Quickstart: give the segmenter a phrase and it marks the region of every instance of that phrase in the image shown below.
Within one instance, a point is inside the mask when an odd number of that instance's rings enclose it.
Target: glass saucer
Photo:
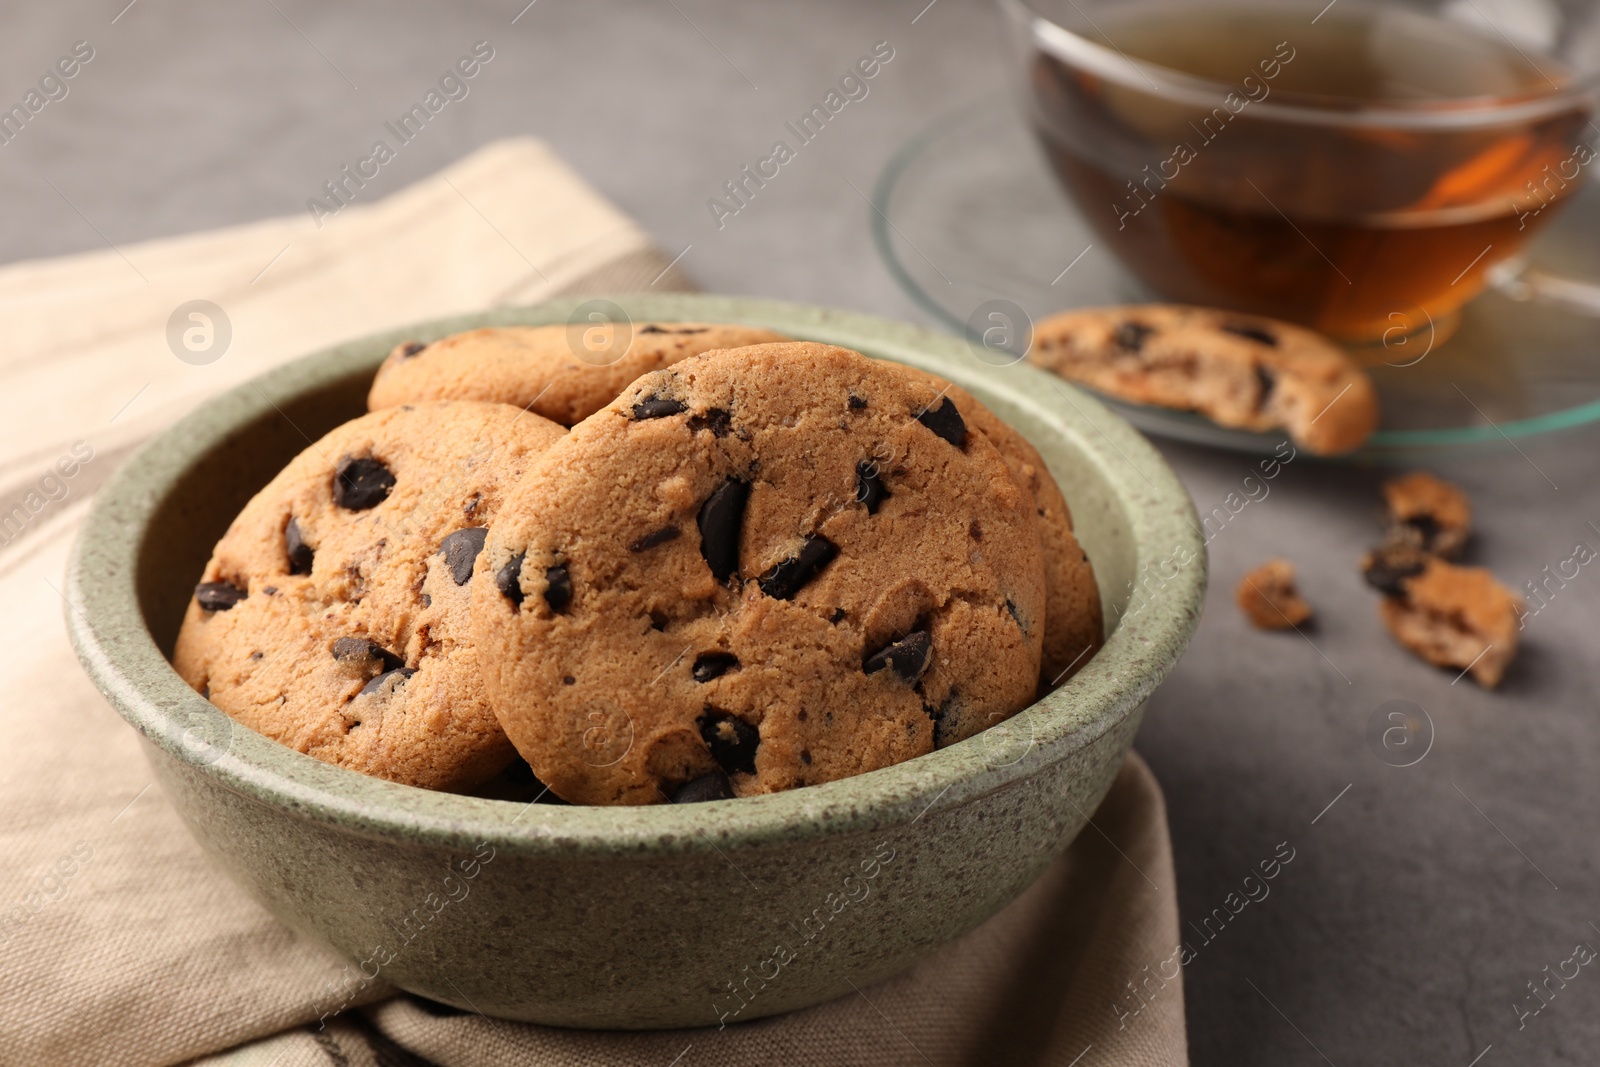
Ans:
[[[1008,96],[998,94],[942,116],[898,150],[874,187],[872,221],[876,245],[889,270],[915,302],[953,332],[966,333],[968,321],[985,301],[1010,300],[1036,321],[1054,312],[1084,306],[1161,301],[1104,248],[1059,186]],[[1492,288],[1468,305],[1457,323],[1400,323],[1386,344],[1349,349],[1373,377],[1382,405],[1382,425],[1362,449],[1338,459],[1384,462],[1439,460],[1518,447],[1518,441],[1600,421],[1600,319],[1558,305],[1522,302]],[[1600,280],[1600,190],[1591,181],[1529,247],[1526,258],[1532,270]],[[1283,436],[1224,429],[1196,415],[1106,398],[1108,403],[1148,434],[1245,452],[1270,454]]]

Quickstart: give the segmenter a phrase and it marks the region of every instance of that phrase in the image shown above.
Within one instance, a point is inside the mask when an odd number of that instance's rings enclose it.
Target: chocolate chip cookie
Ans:
[[[379,369],[369,394],[369,409],[376,410],[419,400],[458,399],[500,402],[521,407],[566,426],[574,425],[610,402],[635,378],[704,351],[786,340],[783,335],[753,327],[692,322],[672,323],[649,322],[619,327],[612,324],[482,328],[456,334],[428,344],[410,340],[396,347]]]
[[[1030,494],[1038,519],[1045,569],[1046,616],[1041,665],[1041,690],[1053,689],[1082,667],[1103,643],[1103,618],[1100,597],[1091,563],[1074,535],[1071,513],[1066,500],[1040,454],[1022,434],[991,412],[966,390],[919,369],[891,363],[894,368],[928,382],[958,405],[972,429],[987,436],[1008,466],[1015,481]]]
[[[568,802],[638,804],[760,794],[833,780],[894,764],[963,739],[1027,706],[1036,691],[1046,608],[1040,541],[1033,505],[986,434],[970,431],[960,404],[934,387],[851,351],[818,344],[788,342],[707,353],[643,377],[547,452],[499,513],[473,580],[474,627],[484,681],[506,731],[539,778]]]
[[[1312,331],[1289,324],[1211,309],[1171,305],[1137,305],[1079,310],[1052,316],[1036,325],[1029,361],[1062,376],[1132,402],[1197,412],[1221,425],[1252,431],[1285,430],[1294,441],[1316,454],[1332,454],[1355,450],[1377,427],[1379,411],[1376,393],[1368,376],[1336,345]]]
[[[380,777],[429,788],[460,790],[482,785],[504,769],[516,756],[486,700],[470,635],[469,579],[506,491],[564,430],[542,418],[502,404],[437,401],[386,409],[341,425],[298,456],[248,503],[215,548],[182,625],[173,661],[181,677],[234,719],[314,758]]]

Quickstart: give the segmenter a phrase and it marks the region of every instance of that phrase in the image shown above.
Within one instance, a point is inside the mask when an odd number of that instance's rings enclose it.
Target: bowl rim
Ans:
[[[1132,426],[1083,391],[1024,363],[995,375],[963,340],[872,316],[787,302],[696,294],[612,294],[440,318],[334,345],[252,378],[212,399],[139,448],[100,490],[73,548],[68,567],[64,615],[79,661],[110,704],[159,751],[247,797],[370,838],[465,850],[484,844],[526,855],[605,856],[645,851],[691,855],[727,848],[788,845],[804,839],[899,826],[967,803],[1077,754],[1135,713],[1175,665],[1197,625],[1207,579],[1204,538],[1189,496],[1165,461]],[[282,401],[374,370],[393,346],[408,339],[430,340],[480,326],[537,325],[575,321],[599,299],[637,321],[712,321],[755,325],[920,366],[1071,440],[1111,486],[1133,542],[1135,575],[1161,569],[1161,593],[1119,621],[1101,650],[1067,683],[1009,720],[959,744],[882,770],[784,793],[684,806],[594,807],[527,804],[422,790],[320,762],[234,722],[186,685],[167,662],[145,624],[134,576],[148,521],[177,478],[239,427],[270,413]]]

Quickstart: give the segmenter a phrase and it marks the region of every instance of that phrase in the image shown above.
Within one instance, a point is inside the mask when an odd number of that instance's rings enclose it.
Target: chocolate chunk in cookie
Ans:
[[[869,514],[875,514],[882,503],[892,495],[884,484],[876,461],[867,460],[857,464],[857,488],[856,499],[864,505]]]
[[[918,631],[884,647],[866,658],[862,670],[869,675],[889,667],[903,682],[916,683],[928,665],[932,652],[931,636],[926,631]]]
[[[333,642],[330,650],[334,659],[344,662],[360,664],[372,664],[380,667],[380,673],[401,669],[404,665],[404,659],[369,639],[346,636],[338,638]]]
[[[1112,336],[1114,342],[1118,347],[1130,352],[1137,352],[1142,349],[1146,340],[1156,332],[1155,328],[1137,321],[1125,321],[1116,326]]]
[[[359,691],[358,696],[366,696],[391,693],[397,688],[405,684],[411,677],[417,673],[416,669],[402,667],[387,671],[368,681]]]
[[[692,675],[695,681],[703,683],[722,676],[731,670],[737,670],[740,665],[737,657],[730,652],[715,651],[702,653],[693,662]]]
[[[917,421],[951,444],[959,448],[963,445],[966,437],[966,425],[955,403],[946,397],[940,399],[935,406],[926,406],[917,414]]]
[[[698,512],[697,523],[701,536],[701,554],[717,581],[725,581],[738,570],[740,537],[749,489],[748,483],[738,478],[729,478],[710,494]]]
[[[756,756],[760,741],[759,730],[733,714],[709,708],[698,721],[701,736],[709,748],[712,757],[725,772],[755,773]]]
[[[1429,554],[1414,545],[1402,542],[1388,542],[1368,552],[1363,558],[1360,565],[1363,576],[1369,585],[1388,596],[1403,596],[1405,592],[1404,581],[1420,574],[1426,569],[1430,558]]]
[[[496,571],[496,586],[502,595],[515,606],[521,606],[524,596],[521,586],[521,570],[526,557],[522,554],[517,554],[511,558]]]
[[[662,418],[683,413],[688,408],[682,401],[668,397],[648,397],[634,404],[632,408],[633,417],[637,420],[646,420]]]
[[[819,573],[837,555],[838,547],[822,535],[810,535],[804,540],[796,553],[774,565],[758,579],[758,586],[765,595],[782,600],[790,599]]]
[[[1310,330],[1271,320],[1244,320],[1229,312],[1173,305],[1083,309],[1053,316],[1036,324],[1029,360],[1038,366],[1127,401],[1199,413],[1222,426],[1260,432],[1281,428],[1306,449],[1321,454],[1348,452],[1360,446],[1378,425],[1378,403],[1372,381],[1337,345]]]
[[[371,457],[344,457],[336,467],[333,483],[333,499],[340,507],[354,511],[371,509],[386,500],[395,485],[395,476],[384,463]]]
[[[247,598],[247,592],[230,582],[224,581],[201,582],[195,589],[195,600],[201,609],[207,612],[219,612],[228,611],[241,601]]]
[[[558,563],[547,568],[545,572],[546,586],[544,592],[544,600],[552,612],[561,613],[571,603],[573,596],[573,589],[569,570],[565,564]]]
[[[307,575],[312,572],[314,561],[314,549],[305,541],[303,533],[296,519],[291,516],[285,528],[285,552],[290,575]]]
[[[451,533],[441,542],[440,550],[456,586],[465,585],[472,575],[475,562],[486,540],[488,531],[483,527],[468,527]]]

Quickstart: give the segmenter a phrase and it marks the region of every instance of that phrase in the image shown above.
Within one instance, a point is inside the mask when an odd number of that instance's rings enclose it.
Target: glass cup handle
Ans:
[[[1488,280],[1491,287],[1514,300],[1552,305],[1591,316],[1600,317],[1600,283],[1593,282],[1530,268],[1523,257],[1514,257],[1497,265],[1489,271]]]

